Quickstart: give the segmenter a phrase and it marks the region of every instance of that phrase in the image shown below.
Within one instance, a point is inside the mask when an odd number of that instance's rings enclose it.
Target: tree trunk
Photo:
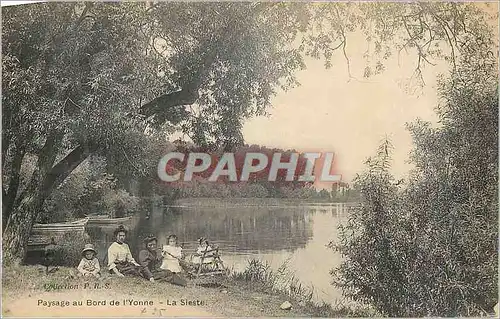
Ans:
[[[53,166],[57,147],[62,139],[62,135],[52,132],[47,139],[45,144],[39,156],[37,167],[27,188],[19,197],[13,207],[9,218],[6,224],[3,236],[3,242],[4,260],[9,263],[20,263],[24,258],[26,254],[27,243],[33,226],[36,220],[45,200],[50,194],[53,188],[60,184],[70,173],[94,151],[97,147],[88,145],[77,147],[58,163]]]
[[[34,223],[43,204],[43,191],[42,182],[45,178],[47,171],[53,161],[54,155],[47,155],[49,151],[57,143],[57,139],[51,136],[47,140],[38,159],[37,167],[34,172],[28,186],[18,197],[13,206],[3,234],[3,242],[4,262],[19,264],[24,258],[26,254],[27,243]]]
[[[37,213],[41,207],[41,204],[37,194],[29,194],[22,199],[20,204],[12,213],[9,219],[8,225],[3,234],[3,243],[4,263],[12,263],[19,264],[25,257],[27,248],[27,244]]]
[[[9,217],[12,211],[19,187],[21,165],[25,154],[25,143],[19,141],[16,145],[15,154],[12,161],[11,168],[11,174],[9,184],[7,189],[2,200],[2,223],[3,221],[2,228],[4,231]]]

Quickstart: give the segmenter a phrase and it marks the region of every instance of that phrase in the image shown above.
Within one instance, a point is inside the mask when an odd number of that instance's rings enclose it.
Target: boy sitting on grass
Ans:
[[[98,278],[100,277],[100,267],[98,259],[96,257],[96,252],[94,248],[93,244],[86,244],[82,252],[83,257],[80,262],[77,268],[81,276],[88,277],[88,276]]]

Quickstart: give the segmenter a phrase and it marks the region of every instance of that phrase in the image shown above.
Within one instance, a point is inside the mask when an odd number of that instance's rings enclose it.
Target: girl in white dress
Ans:
[[[182,248],[177,246],[177,235],[170,235],[167,240],[168,244],[163,246],[162,252],[163,260],[162,265],[159,267],[162,269],[168,270],[174,273],[181,273],[182,269],[178,260],[182,258]]]

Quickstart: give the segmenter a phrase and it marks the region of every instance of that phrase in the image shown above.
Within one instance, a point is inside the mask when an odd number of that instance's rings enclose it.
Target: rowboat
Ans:
[[[28,241],[28,250],[38,250],[42,249],[51,242],[52,237],[56,242],[61,240],[66,234],[78,234],[85,235],[85,228],[88,222],[89,218],[84,218],[78,220],[67,222],[60,223],[42,224],[34,224]]]
[[[49,232],[62,232],[84,230],[89,218],[85,218],[77,220],[68,222],[59,223],[43,224],[34,224],[32,230],[32,234],[44,233]]]
[[[119,218],[111,218],[110,219],[108,215],[92,215],[88,216],[88,225],[112,225],[124,223],[128,222],[131,220],[132,216],[123,217]]]

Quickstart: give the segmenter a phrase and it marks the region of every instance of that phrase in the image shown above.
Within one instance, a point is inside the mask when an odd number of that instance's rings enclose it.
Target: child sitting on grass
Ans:
[[[177,246],[177,235],[170,235],[167,239],[167,245],[164,245],[162,250],[163,262],[160,268],[163,269],[168,270],[174,273],[178,273],[182,271],[182,269],[180,266],[179,261],[182,257],[182,248]]]
[[[96,252],[94,248],[93,244],[86,244],[82,252],[83,257],[80,262],[77,268],[80,275],[85,276],[92,276],[96,278],[100,278],[100,267],[98,259],[96,257]]]
[[[167,240],[167,245],[164,245],[162,251],[163,261],[160,267],[161,269],[168,270],[174,274],[170,282],[177,285],[186,286],[187,284],[186,280],[180,276],[182,269],[179,261],[183,258],[182,248],[177,246],[177,239],[178,239],[176,235],[170,235]]]

